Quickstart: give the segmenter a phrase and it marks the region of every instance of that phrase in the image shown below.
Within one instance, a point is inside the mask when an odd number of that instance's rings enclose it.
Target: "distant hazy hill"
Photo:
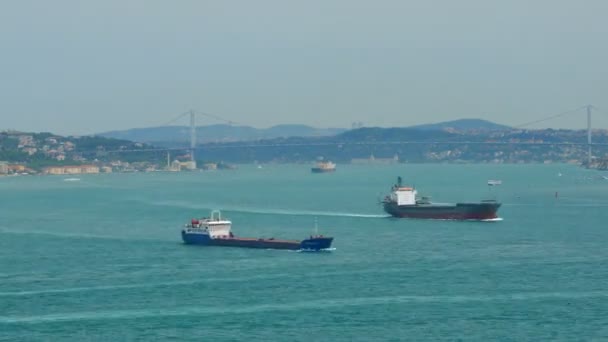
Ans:
[[[247,126],[237,126],[222,124],[203,126],[197,127],[197,143],[222,142],[251,141],[267,139],[298,137],[322,137],[333,136],[344,133],[348,133],[346,129],[338,128],[316,128],[305,125],[279,125],[263,129],[259,129]],[[189,126],[166,126],[164,127],[136,128],[126,130],[105,132],[98,134],[100,136],[146,143],[184,143],[189,141],[190,131]],[[475,130],[508,130],[512,128],[481,119],[462,119],[453,121],[430,124],[419,125],[403,128],[388,128],[380,133],[386,135],[405,133],[403,129],[407,130],[410,136],[415,135],[415,131],[439,131],[454,130],[460,132]],[[377,134],[377,128],[368,128],[368,130],[358,131],[356,135],[367,133]]]
[[[197,140],[199,143],[214,142],[249,141],[254,140],[280,138],[281,137],[309,137],[332,136],[346,131],[345,129],[337,128],[329,128],[325,129],[312,127],[304,125],[279,125],[264,129],[259,129],[247,126],[236,126],[221,124],[216,125],[204,126],[197,126]],[[189,141],[190,133],[190,128],[187,126],[167,126],[165,127],[137,128],[127,130],[106,132],[97,134],[101,136],[147,143],[158,142],[184,142]]]
[[[481,130],[508,130],[512,129],[511,127],[499,124],[494,123],[486,120],[478,119],[461,119],[457,120],[431,124],[427,124],[412,126],[408,128],[420,130],[440,130],[453,129],[458,131]]]

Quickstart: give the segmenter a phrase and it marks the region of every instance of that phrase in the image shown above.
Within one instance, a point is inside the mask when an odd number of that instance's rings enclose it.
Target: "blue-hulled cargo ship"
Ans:
[[[221,218],[221,212],[214,209],[209,217],[198,219],[192,219],[191,222],[185,225],[181,232],[183,242],[186,244],[192,244],[210,246],[240,247],[249,248],[276,249],[294,250],[315,251],[326,250],[330,248],[333,241],[333,237],[326,237],[322,235],[313,235],[303,240],[284,240],[272,238],[254,238],[238,237],[233,234],[231,230],[232,221]]]

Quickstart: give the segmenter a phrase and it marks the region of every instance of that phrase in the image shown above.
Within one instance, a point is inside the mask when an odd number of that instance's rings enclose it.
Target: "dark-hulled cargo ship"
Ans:
[[[465,220],[498,220],[497,211],[502,204],[494,200],[483,200],[479,202],[453,203],[432,203],[429,198],[425,197],[418,198],[416,189],[412,187],[402,186],[400,176],[397,183],[393,186],[391,194],[385,197],[382,202],[385,211],[389,214],[395,217],[409,218],[428,219]]]
[[[231,230],[231,221],[221,218],[221,213],[217,210],[212,212],[209,218],[193,219],[181,230],[182,239],[185,244],[193,244],[211,246],[241,247],[248,248],[275,249],[315,251],[326,250],[330,248],[333,241],[333,237],[327,237],[320,235],[312,235],[308,238],[303,240],[283,240],[272,238],[252,238],[238,237],[233,234]]]

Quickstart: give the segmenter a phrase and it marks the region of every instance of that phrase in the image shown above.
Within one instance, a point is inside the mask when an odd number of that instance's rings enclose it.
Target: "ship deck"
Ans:
[[[231,237],[224,237],[220,238],[214,238],[210,240],[209,244],[219,246],[232,246],[239,247],[258,248],[281,249],[287,249],[296,250],[301,248],[301,241],[295,240],[279,240],[272,238],[253,238]]]
[[[237,237],[226,237],[224,238],[213,238],[213,240],[230,240],[234,241],[253,242],[266,242],[287,243],[294,243],[298,244],[302,242],[298,240],[284,240],[272,238],[259,238]]]

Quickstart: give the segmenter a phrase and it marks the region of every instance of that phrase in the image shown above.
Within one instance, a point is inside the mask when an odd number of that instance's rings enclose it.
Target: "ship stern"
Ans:
[[[300,249],[305,250],[316,251],[328,249],[330,248],[333,241],[333,237],[315,237],[303,240],[302,240],[300,244]]]

